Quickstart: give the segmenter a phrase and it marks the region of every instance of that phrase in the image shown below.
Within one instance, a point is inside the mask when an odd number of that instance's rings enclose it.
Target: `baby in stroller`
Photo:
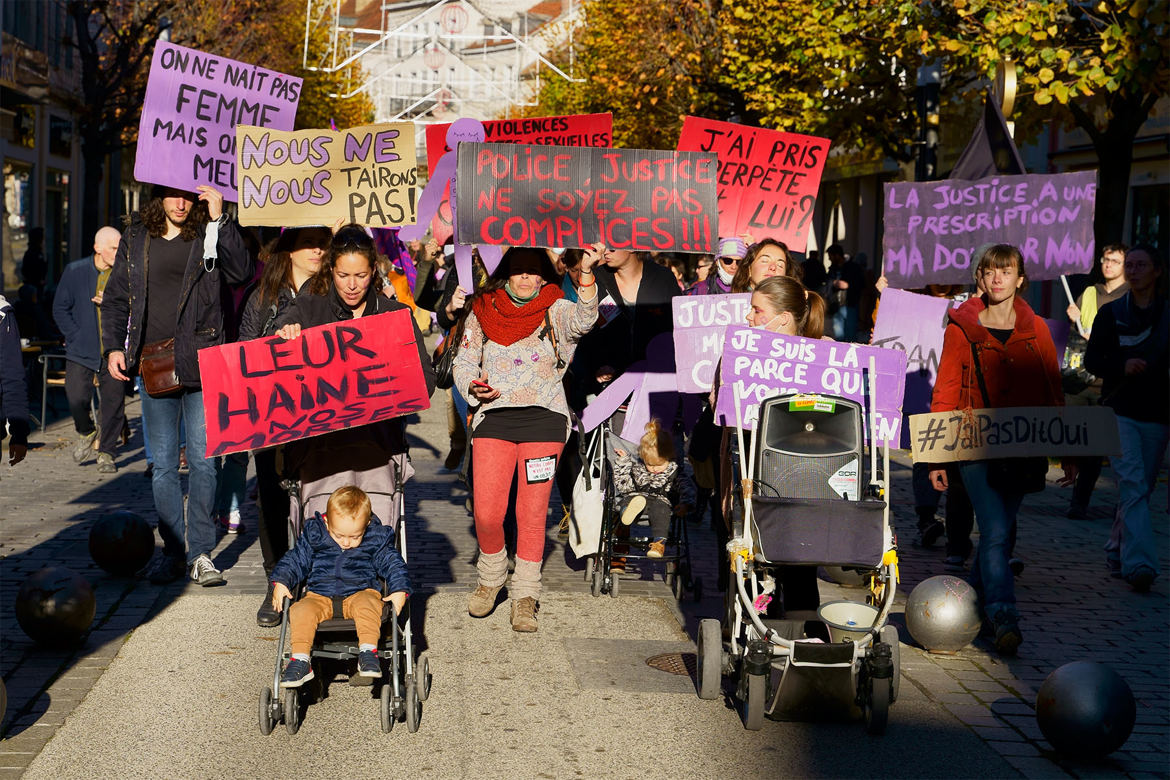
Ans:
[[[395,545],[395,533],[391,527],[369,522],[372,515],[370,497],[356,486],[343,486],[329,496],[324,517],[319,513],[306,523],[294,547],[282,558],[273,571],[273,609],[281,612],[285,598],[292,598],[293,590],[303,581],[308,585],[304,596],[290,607],[289,621],[291,656],[279,682],[282,688],[299,687],[314,677],[310,656],[318,624],[334,616],[338,603],[342,618],[354,620],[359,645],[358,676],[380,679],[382,671],[377,652],[383,617],[383,602],[391,602],[397,615],[403,608],[411,590],[406,564]],[[384,579],[389,595],[383,597],[379,589],[379,579]]]
[[[670,431],[663,430],[658,420],[651,420],[646,426],[644,434],[640,441],[637,456],[619,448],[613,450],[616,457],[612,465],[615,491],[624,505],[621,515],[622,525],[629,526],[645,512],[649,517],[652,540],[645,555],[650,558],[663,558],[672,512],[682,515],[689,511],[689,506],[680,502],[679,467],[675,459],[674,443]]]

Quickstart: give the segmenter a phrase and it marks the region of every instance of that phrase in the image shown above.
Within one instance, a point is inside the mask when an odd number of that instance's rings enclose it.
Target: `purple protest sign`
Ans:
[[[1054,279],[1063,274],[1090,272],[1094,258],[1093,223],[1097,174],[1093,170],[1072,173],[1001,176],[971,181],[951,180],[884,184],[883,270],[891,287],[914,288],[932,284],[971,283],[976,250],[984,244],[1009,243],[1019,247],[1024,257],[1027,273],[1032,280]]]
[[[674,327],[673,331],[678,391],[682,393],[706,393],[711,390],[717,365],[722,354],[724,334],[728,325],[743,325],[750,309],[750,293],[690,296],[679,296],[672,299]]]
[[[220,191],[228,201],[236,201],[236,125],[251,125],[290,132],[293,128],[302,85],[302,79],[159,40],[153,54],[140,123],[134,175],[138,181],[169,186],[192,191],[199,185],[211,185]]]
[[[716,408],[716,424],[734,426],[737,422],[733,388],[738,387],[744,429],[753,429],[761,401],[766,397],[793,392],[830,394],[860,402],[870,408],[868,381],[870,356],[874,357],[876,368],[876,397],[872,406],[879,441],[896,441],[901,425],[901,408],[905,383],[906,355],[902,352],[863,345],[780,335],[760,329],[744,327],[729,327],[726,332]]]

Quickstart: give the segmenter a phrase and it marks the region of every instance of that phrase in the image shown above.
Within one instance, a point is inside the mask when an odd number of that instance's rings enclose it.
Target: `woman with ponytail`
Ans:
[[[817,339],[823,338],[826,307],[824,300],[816,293],[808,290],[795,278],[787,276],[776,276],[765,279],[755,288],[750,301],[750,309],[747,320],[748,325],[784,335],[801,336]]]
[[[517,524],[516,562],[509,589],[512,628],[520,632],[536,632],[545,539],[545,522],[556,466],[569,432],[569,409],[561,381],[580,339],[596,322],[598,298],[593,270],[604,248],[597,244],[581,257],[577,303],[566,300],[545,250],[514,246],[505,254],[490,283],[473,299],[453,368],[455,387],[468,399],[474,412],[471,425],[474,519],[479,546],[477,587],[469,597],[468,612],[473,617],[489,616],[507,577],[508,561],[503,528],[513,477],[517,480],[515,513]]]

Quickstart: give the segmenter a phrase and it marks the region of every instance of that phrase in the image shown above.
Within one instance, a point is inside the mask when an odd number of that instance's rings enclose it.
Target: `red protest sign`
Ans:
[[[410,311],[402,310],[305,329],[300,337],[289,342],[275,336],[202,349],[198,356],[203,393],[208,457],[275,445],[417,412],[429,407],[429,399],[415,340]]]
[[[612,115],[608,113],[558,116],[483,121],[486,142],[540,144],[544,145],[610,147],[612,143]],[[433,174],[440,158],[449,150],[446,144],[446,134],[451,125],[445,123],[426,125],[426,140],[428,173]],[[452,235],[452,228],[449,198],[445,193],[432,223],[432,232],[440,245]]]
[[[552,247],[586,247],[599,241],[613,249],[713,253],[717,245],[716,176],[718,162],[714,153],[657,150],[581,148],[520,144],[459,143],[457,166],[459,241],[470,244]]]
[[[718,192],[719,236],[730,237],[750,233],[753,239],[773,238],[784,242],[794,251],[803,252],[806,247],[819,185],[831,141],[823,138],[686,116],[677,149],[717,153],[719,157]]]

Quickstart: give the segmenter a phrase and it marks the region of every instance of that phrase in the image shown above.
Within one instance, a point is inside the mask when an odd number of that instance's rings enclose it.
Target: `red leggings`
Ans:
[[[517,557],[527,561],[542,561],[544,555],[546,520],[556,463],[564,445],[560,442],[515,443],[496,439],[476,437],[472,445],[473,468],[474,518],[479,546],[484,553],[493,554],[503,550],[505,543],[503,527],[513,475],[517,475],[516,517],[517,521]],[[539,478],[547,476],[543,481],[528,482],[529,466],[527,462],[552,457],[552,463],[531,463]]]

